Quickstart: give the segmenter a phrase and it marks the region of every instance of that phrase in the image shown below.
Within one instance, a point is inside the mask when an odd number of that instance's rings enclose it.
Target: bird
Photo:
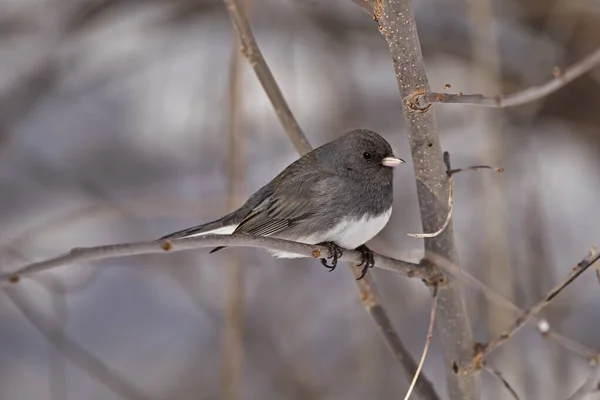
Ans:
[[[378,133],[368,129],[353,129],[333,140],[318,147],[299,158],[251,196],[240,208],[214,221],[175,232],[160,238],[159,241],[213,234],[245,234],[285,239],[307,244],[327,246],[330,253],[331,266],[324,257],[320,262],[333,272],[344,249],[360,250],[362,270],[358,280],[364,277],[368,269],[374,266],[374,254],[365,244],[382,230],[388,222],[392,213],[393,193],[393,170],[405,161],[395,156],[389,143]],[[294,258],[303,256],[292,253],[274,250],[268,251],[277,258]],[[210,253],[221,250],[222,246],[214,249]]]

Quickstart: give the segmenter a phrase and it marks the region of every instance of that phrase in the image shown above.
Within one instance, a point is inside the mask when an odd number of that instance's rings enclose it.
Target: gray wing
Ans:
[[[234,233],[244,233],[261,236],[268,236],[276,234],[291,228],[305,219],[318,213],[323,205],[327,200],[327,195],[323,192],[321,183],[322,179],[317,173],[303,173],[285,177],[287,179],[279,179],[279,184],[273,193],[253,208],[237,227]]]

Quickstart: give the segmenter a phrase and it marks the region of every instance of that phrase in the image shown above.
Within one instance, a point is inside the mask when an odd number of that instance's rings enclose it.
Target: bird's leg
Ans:
[[[331,265],[328,265],[326,257],[321,259],[321,263],[330,270],[329,272],[333,271],[336,268],[338,259],[342,257],[343,253],[343,249],[337,245],[333,242],[324,242],[316,244],[318,245],[328,247],[329,253],[333,256],[327,257],[332,259]]]
[[[362,279],[366,274],[368,269],[374,267],[374,254],[367,246],[363,244],[354,250],[361,252],[361,262],[356,266],[361,266],[364,264],[361,275],[357,280]]]

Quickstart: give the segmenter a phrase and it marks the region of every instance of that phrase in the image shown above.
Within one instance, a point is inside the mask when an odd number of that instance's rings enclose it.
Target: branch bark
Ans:
[[[423,109],[411,109],[407,100],[430,91],[419,40],[411,0],[372,0],[370,4],[381,33],[387,42],[392,60],[403,105],[403,109],[413,161],[423,229],[424,232],[434,232],[443,224],[448,213],[449,180],[443,160],[437,129],[434,110],[430,107]],[[474,346],[470,324],[465,307],[459,280],[446,275],[445,284],[439,285],[439,335],[443,344],[449,394],[452,399],[474,400],[480,398],[480,380],[478,372],[467,371],[474,354]],[[454,263],[459,263],[454,241],[452,222],[440,235],[425,239],[425,248],[427,252],[438,254]]]
[[[308,258],[332,257],[327,247],[294,242],[286,240],[267,237],[237,234],[235,235],[208,235],[181,239],[118,244],[84,248],[74,248],[70,252],[42,261],[26,265],[13,272],[0,274],[0,283],[18,283],[21,278],[37,273],[78,262],[137,255],[162,253],[221,246],[234,247],[251,247],[269,249],[295,253]],[[425,279],[430,276],[429,269],[419,264],[398,260],[375,254],[375,267],[390,270],[407,276]],[[360,251],[346,250],[340,259],[358,264],[362,260]]]
[[[257,44],[249,24],[245,16],[239,0],[223,0],[225,4],[232,23],[238,34],[241,45],[241,50],[256,74],[274,108],[279,119],[290,139],[298,152],[302,155],[312,150],[308,140],[293,115],[286,101]]]
[[[482,354],[483,358],[487,357],[496,349],[502,345],[507,341],[518,331],[543,310],[555,297],[578,277],[596,262],[600,259],[600,254],[591,254],[575,266],[564,280],[551,289],[544,299],[529,309],[516,319],[512,325],[496,338],[490,341],[485,347]]]

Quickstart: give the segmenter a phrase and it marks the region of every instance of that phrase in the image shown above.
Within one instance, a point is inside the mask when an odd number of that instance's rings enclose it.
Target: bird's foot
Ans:
[[[362,266],[364,263],[364,266],[361,272],[361,276],[357,280],[362,279],[366,274],[368,269],[374,267],[374,254],[367,246],[363,244],[354,250],[361,252],[361,262],[356,266]]]
[[[334,242],[324,242],[316,244],[318,245],[327,247],[331,256],[327,258],[321,258],[321,262],[325,267],[329,268],[329,272],[333,271],[337,265],[338,259],[342,257],[343,253],[343,249],[335,244]],[[331,265],[328,264],[327,259],[332,259]]]

